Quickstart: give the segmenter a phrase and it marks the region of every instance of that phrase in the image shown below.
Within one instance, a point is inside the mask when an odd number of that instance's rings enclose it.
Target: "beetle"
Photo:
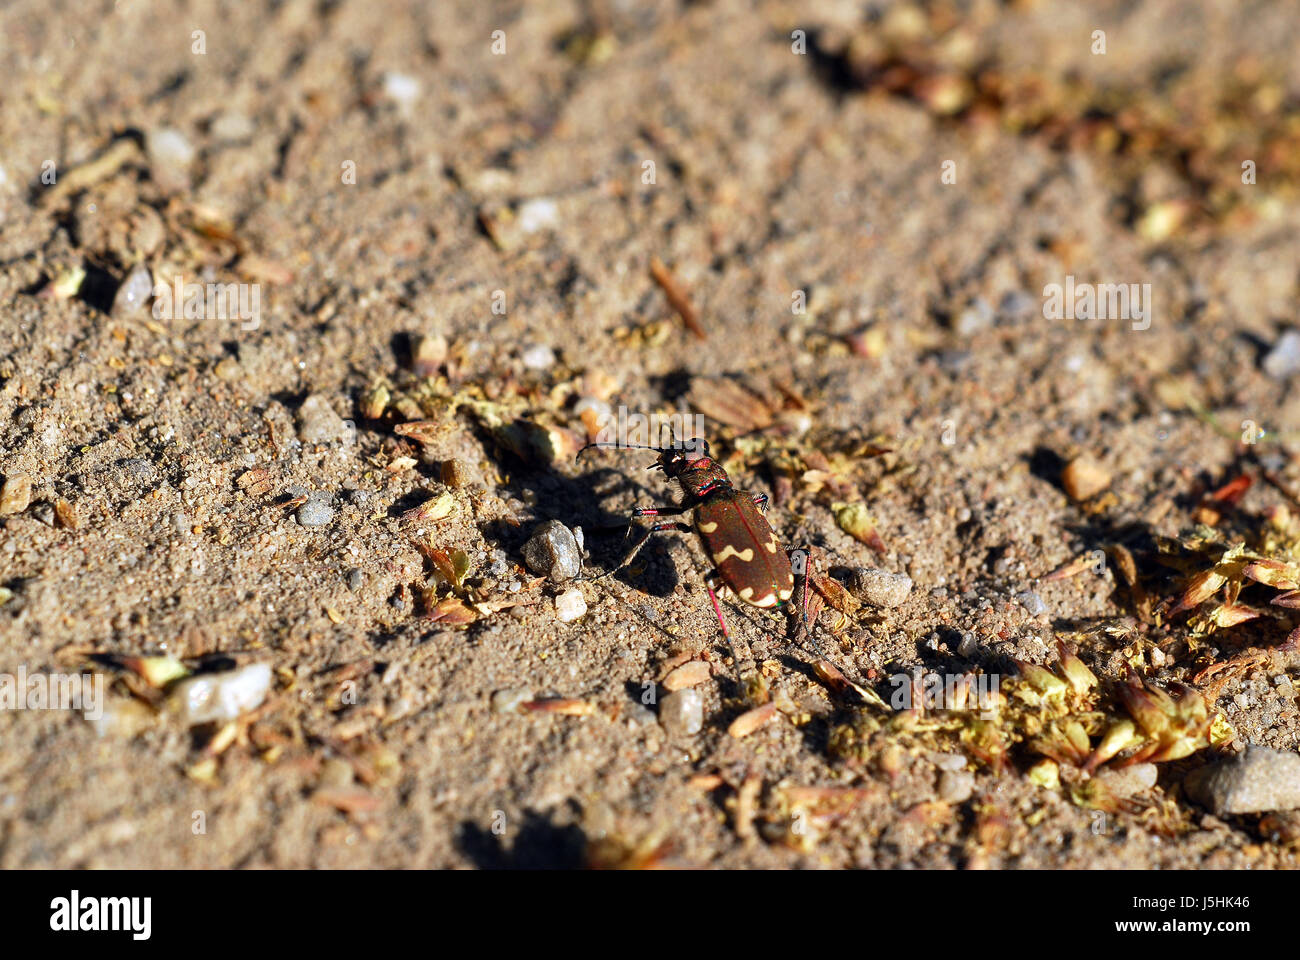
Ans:
[[[658,452],[658,460],[647,469],[661,469],[668,479],[679,484],[683,495],[680,505],[636,508],[629,519],[629,534],[635,518],[692,515],[693,526],[679,520],[659,522],[648,528],[647,539],[653,533],[668,530],[697,533],[715,568],[704,580],[724,638],[731,639],[717,595],[722,588],[746,604],[763,609],[779,609],[794,596],[796,575],[802,582],[803,622],[807,628],[808,575],[806,550],[783,552],[765,515],[768,499],[767,494],[747,494],[737,490],[721,464],[712,458],[707,441],[694,438],[667,446],[602,442],[590,442],[578,452],[578,458],[590,448],[643,449]]]

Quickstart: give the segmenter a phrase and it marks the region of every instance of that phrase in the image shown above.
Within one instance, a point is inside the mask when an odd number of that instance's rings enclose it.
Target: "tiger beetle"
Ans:
[[[784,554],[765,516],[768,498],[764,493],[752,495],[736,490],[722,466],[710,456],[708,441],[696,438],[666,446],[605,442],[588,443],[577,456],[592,448],[645,449],[659,453],[657,461],[646,469],[661,469],[669,480],[679,483],[684,494],[680,505],[636,508],[629,519],[629,533],[636,518],[692,515],[695,530],[715,568],[704,579],[724,640],[732,642],[717,594],[726,591],[745,603],[762,609],[779,609],[794,596],[796,575],[801,582],[803,627],[808,636],[808,550],[797,549]],[[645,537],[663,531],[692,532],[692,526],[680,520],[653,523]],[[617,569],[631,561],[631,554]]]

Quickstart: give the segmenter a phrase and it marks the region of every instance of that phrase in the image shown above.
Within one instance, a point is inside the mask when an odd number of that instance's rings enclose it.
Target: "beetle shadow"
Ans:
[[[488,430],[475,428],[488,458],[506,478],[500,485],[505,497],[532,504],[531,515],[519,518],[519,523],[499,521],[486,525],[482,533],[489,544],[505,551],[512,561],[525,566],[523,547],[537,524],[554,519],[570,528],[581,527],[584,535],[584,579],[597,580],[611,575],[632,590],[659,597],[671,596],[679,582],[666,539],[674,533],[650,534],[634,526],[632,536],[627,536],[629,517],[634,506],[664,506],[672,501],[674,492],[657,484],[658,490],[635,480],[632,471],[615,466],[595,465],[574,475],[526,462],[511,451],[502,448]],[[638,493],[625,512],[614,512],[603,505],[610,499],[630,489]],[[597,452],[592,450],[578,463],[583,467]],[[629,568],[643,565],[645,569],[635,573]],[[631,564],[625,563],[635,551],[636,556]]]
[[[526,809],[523,814],[524,820],[517,832],[513,843],[507,848],[503,838],[473,821],[463,821],[458,828],[454,842],[457,849],[479,868],[489,870],[532,869],[581,869],[586,863],[587,836],[577,825],[557,826],[535,811]]]

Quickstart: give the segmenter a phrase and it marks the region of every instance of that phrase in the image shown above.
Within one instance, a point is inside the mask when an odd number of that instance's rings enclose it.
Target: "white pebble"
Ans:
[[[384,75],[383,90],[385,97],[403,106],[410,106],[420,97],[421,87],[419,80],[406,74],[390,72]]]
[[[555,228],[558,224],[558,207],[554,201],[546,198],[541,198],[524,202],[518,212],[518,222],[521,229],[526,233],[534,233],[544,229]]]
[[[534,344],[526,348],[521,358],[526,368],[537,370],[546,370],[556,362],[556,356],[552,348],[543,344]]]
[[[264,701],[269,691],[272,679],[271,666],[260,661],[229,672],[197,675],[178,683],[170,696],[170,707],[177,711],[185,725],[192,726],[206,723],[234,720],[243,713],[256,708]]]
[[[558,595],[555,599],[557,618],[562,622],[568,623],[577,620],[587,613],[587,605],[580,589],[575,587]]]

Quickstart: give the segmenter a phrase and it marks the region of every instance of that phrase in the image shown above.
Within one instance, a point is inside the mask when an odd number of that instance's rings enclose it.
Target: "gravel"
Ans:
[[[1286,380],[1300,372],[1300,331],[1289,329],[1280,336],[1272,348],[1262,361],[1262,367],[1265,373],[1277,380]]]
[[[848,585],[851,592],[857,597],[867,603],[880,608],[891,609],[899,606],[907,600],[913,588],[913,580],[905,574],[894,573],[874,568],[857,568],[850,577]]]
[[[587,613],[587,605],[581,591],[575,587],[557,596],[555,602],[557,619],[565,623],[576,621]]]
[[[169,705],[187,726],[232,720],[261,704],[269,692],[272,679],[270,663],[258,662],[228,672],[198,675],[179,682],[170,694]]]
[[[700,690],[692,687],[672,692],[663,697],[659,703],[659,722],[670,737],[677,738],[693,736],[699,733],[703,727],[703,696]]]
[[[529,569],[540,576],[545,576],[553,582],[563,582],[577,577],[581,568],[581,551],[577,540],[572,531],[559,521],[551,520],[540,525],[523,548],[524,557]]]
[[[328,524],[334,519],[335,511],[325,499],[312,498],[298,508],[296,515],[299,524],[304,527],[320,527]]]
[[[1218,816],[1300,808],[1300,754],[1251,746],[1238,756],[1212,764],[1192,772],[1186,779],[1184,785],[1189,796],[1210,809]]]
[[[975,779],[971,772],[963,770],[950,770],[943,772],[940,776],[938,784],[938,793],[939,799],[945,802],[954,804],[961,803],[968,799],[974,791]]]
[[[312,394],[306,398],[297,413],[298,436],[305,443],[328,443],[342,438],[347,432],[347,427],[343,420],[337,415],[325,397],[318,394]]]
[[[128,274],[116,292],[112,307],[112,313],[116,316],[126,316],[141,311],[150,299],[153,289],[153,282],[149,269],[143,264],[137,264]]]

